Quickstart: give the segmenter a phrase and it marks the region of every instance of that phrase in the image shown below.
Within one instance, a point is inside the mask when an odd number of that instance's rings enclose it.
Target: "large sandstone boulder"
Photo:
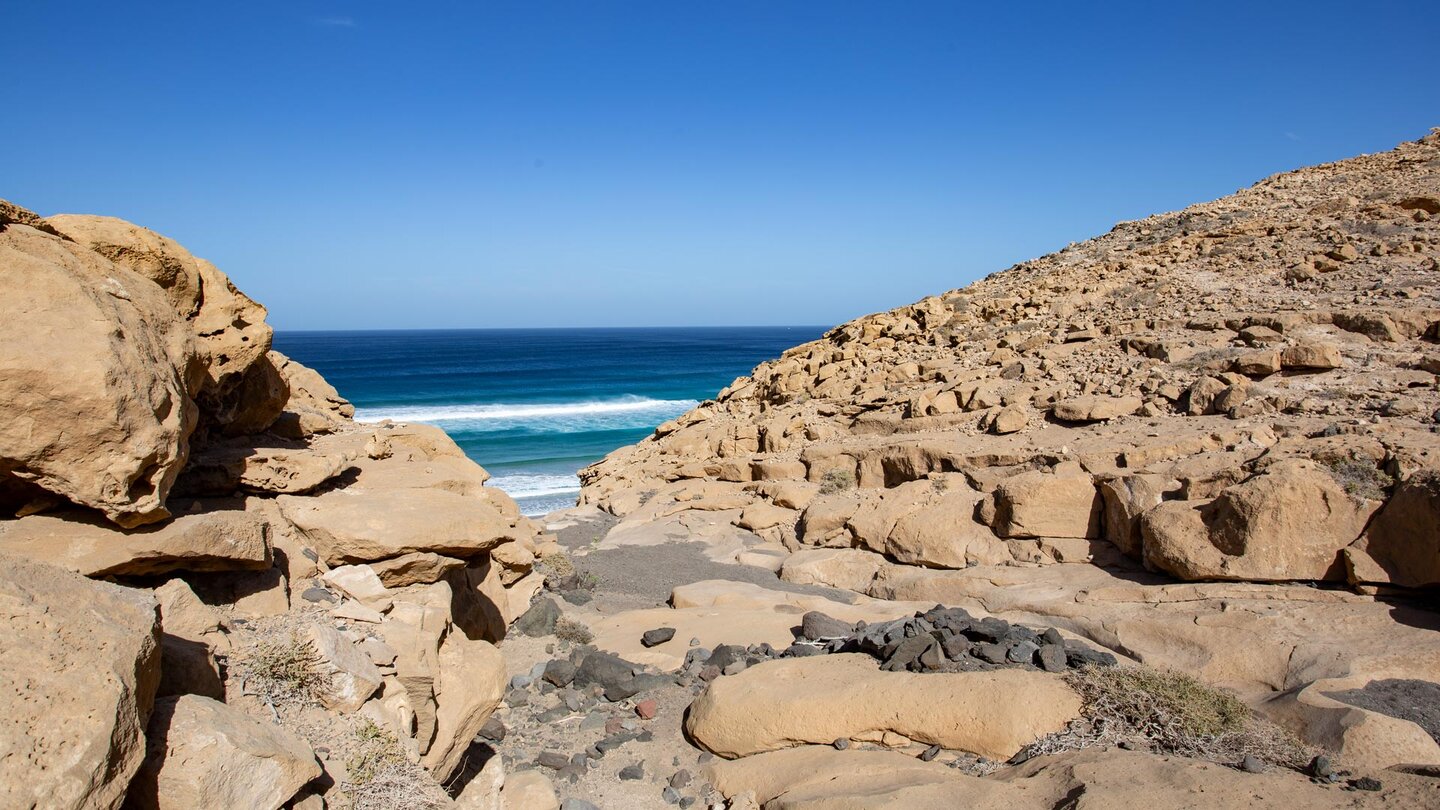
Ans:
[[[48,218],[50,224],[76,242],[155,283],[167,294],[175,311],[193,333],[204,359],[204,379],[191,392],[203,411],[207,425],[231,435],[261,431],[275,421],[289,396],[285,380],[267,356],[274,332],[265,322],[266,310],[237,289],[224,273],[209,262],[195,257],[172,239],[116,218],[87,215],[61,214]]]
[[[1415,473],[1399,485],[1390,499],[1374,518],[1362,538],[1346,552],[1354,581],[1392,584],[1410,587],[1422,587],[1440,584],[1440,471],[1427,469]]]
[[[177,578],[166,582],[154,592],[159,605],[162,633],[161,641],[162,657],[161,679],[157,693],[162,696],[193,694],[224,700],[225,693],[216,652],[227,652],[230,646],[219,615],[215,609],[203,603],[184,580]]]
[[[1095,538],[1099,536],[1102,502],[1091,476],[1076,465],[1062,465],[1052,472],[1034,471],[1022,473],[1006,479],[997,486],[995,492],[996,500],[994,530],[1000,536],[1010,538],[1056,537]]]
[[[129,527],[166,518],[165,499],[186,458],[197,414],[189,395],[202,370],[192,338],[160,286],[81,246],[26,225],[12,224],[0,228],[0,288],[6,289],[6,314],[0,321],[0,498],[26,483],[102,512],[113,522]]]
[[[435,735],[421,762],[439,782],[445,783],[464,763],[465,752],[503,697],[507,683],[505,663],[498,649],[487,641],[470,639],[457,630],[449,633],[439,646],[434,684],[435,716]]]
[[[0,555],[0,602],[5,620],[0,623],[0,722],[0,807],[117,808],[145,755],[145,732],[160,676],[161,653],[155,601],[147,592],[96,582],[58,568]]]
[[[691,707],[685,729],[701,747],[730,759],[807,743],[824,744],[839,738],[880,740],[887,731],[913,740],[1003,760],[1043,735],[1061,730],[1080,713],[1080,700],[1060,678],[1040,672],[1010,669],[981,672],[922,674],[880,671],[874,659],[860,653],[773,660],[714,681]]]
[[[437,489],[379,490],[357,491],[339,489],[308,497],[282,496],[278,499],[283,512],[330,566],[386,559],[416,552],[431,552],[459,558],[473,557],[516,536],[514,528],[487,500]]]
[[[0,522],[0,551],[63,567],[88,576],[147,575],[179,570],[207,571],[263,570],[271,566],[270,526],[259,504],[237,499],[216,499],[197,502],[200,511],[182,515],[162,525],[119,530],[94,516],[76,511],[34,515],[17,520]]]
[[[130,790],[130,807],[184,810],[205,807],[250,808],[257,810],[275,810],[294,797],[305,784],[321,775],[321,768],[308,744],[279,726],[253,719],[238,709],[196,694],[159,699],[150,722],[148,755]]]
[[[1143,513],[1140,518],[1146,561],[1182,579],[1345,580],[1341,551],[1357,539],[1380,503],[1361,500],[1347,493],[1329,474],[1311,461],[1294,459],[1275,463],[1260,474],[1225,490],[1212,502],[1167,501]]]
[[[278,371],[289,389],[289,397],[280,416],[271,428],[281,435],[291,438],[302,438],[316,434],[332,432],[350,421],[355,413],[354,407],[329,383],[317,372],[272,349],[268,356],[271,363]]]

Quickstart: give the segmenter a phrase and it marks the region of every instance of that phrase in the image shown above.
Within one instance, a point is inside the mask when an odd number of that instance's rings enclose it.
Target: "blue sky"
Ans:
[[[1434,66],[1440,2],[1167,3],[753,2],[186,2],[161,3],[6,3],[0,28],[7,78],[0,86],[0,195],[41,213],[78,212],[116,215],[164,232],[215,263],[268,308],[279,329],[526,326],[828,324],[910,302],[1108,230],[1114,223],[1224,195],[1276,171],[1390,148],[1440,125],[1440,86]]]

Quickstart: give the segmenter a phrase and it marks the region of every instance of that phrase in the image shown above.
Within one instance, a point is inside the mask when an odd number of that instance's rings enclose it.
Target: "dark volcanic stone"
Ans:
[[[1009,663],[1020,664],[1030,663],[1034,657],[1039,648],[1035,643],[1027,640],[1012,641],[1007,649],[1006,659]]]
[[[965,635],[972,640],[995,643],[1006,637],[1010,630],[1010,626],[1007,621],[993,617],[987,617],[974,623],[964,631]]]
[[[919,660],[922,656],[938,647],[938,642],[931,636],[925,635],[906,638],[892,645],[881,667],[884,671],[913,671],[921,669]]]
[[[618,773],[619,780],[636,781],[644,778],[643,763],[637,763],[622,768]]]
[[[542,637],[553,633],[557,622],[561,614],[559,607],[554,600],[547,597],[539,599],[523,614],[514,622],[513,629],[521,634],[534,637]]]
[[[850,740],[847,738],[838,738],[832,742],[832,746],[837,750],[847,750],[850,746]]]
[[[603,693],[607,700],[614,702],[631,697],[646,688],[654,688],[655,684],[647,685],[633,674],[635,665],[616,656],[595,650],[586,656],[575,672],[574,683],[578,686],[598,685],[603,689]]]
[[[332,603],[336,601],[334,595],[330,593],[327,589],[316,586],[313,586],[306,589],[302,593],[302,598],[313,603]]]
[[[542,679],[558,687],[566,687],[574,680],[577,667],[566,659],[551,660],[546,664]]]
[[[1371,777],[1361,777],[1356,779],[1350,780],[1348,784],[1355,789],[1365,791],[1380,791],[1383,786],[1380,781]]]
[[[1070,667],[1078,667],[1087,665],[1114,666],[1117,662],[1115,655],[1081,646],[1066,646],[1067,662]]]
[[[542,766],[556,770],[562,769],[570,764],[569,757],[562,753],[555,751],[546,750],[541,752],[537,757],[537,763]]]
[[[984,643],[975,645],[972,650],[972,654],[984,661],[994,664],[1001,664],[1006,663],[1007,648],[1003,645],[995,643]]]
[[[1048,672],[1063,672],[1067,667],[1068,661],[1066,651],[1062,645],[1047,643],[1040,647],[1036,655],[1036,662],[1042,669]]]
[[[647,648],[653,647],[669,641],[674,638],[677,629],[670,627],[663,627],[650,630],[643,633],[641,639],[642,645]]]
[[[1047,629],[1041,636],[1041,639],[1044,644],[1064,645],[1064,641],[1063,637],[1058,630],[1052,627]]]
[[[736,661],[743,660],[746,654],[745,648],[738,645],[731,645],[723,644],[717,646],[707,661],[708,665],[716,667],[722,671],[728,666]]]
[[[1011,642],[1022,641],[1028,642],[1034,644],[1038,647],[1040,644],[1040,636],[1034,631],[1028,628],[1018,625],[1012,625],[1006,633],[1004,639]]]
[[[590,602],[593,598],[591,594],[586,590],[566,590],[560,594],[562,599],[571,604],[581,606]]]
[[[847,637],[853,632],[853,625],[834,618],[817,611],[811,611],[802,616],[800,637],[809,640],[818,640],[834,638]]]
[[[669,780],[669,785],[677,789],[681,789],[689,785],[693,777],[690,771],[682,769],[675,772]]]
[[[971,646],[971,642],[963,635],[956,634],[945,637],[942,643],[942,648],[947,658],[951,660],[956,660],[969,653]]]
[[[1240,766],[1241,770],[1250,773],[1260,773],[1264,771],[1264,766],[1263,762],[1253,755],[1246,755],[1241,761]]]
[[[485,740],[493,742],[499,742],[504,740],[507,732],[506,726],[499,718],[492,715],[485,722],[478,733],[478,737]]]
[[[824,654],[826,651],[822,648],[807,644],[795,643],[781,652],[780,657],[803,657]]]
[[[1321,755],[1317,755],[1312,760],[1307,769],[1308,774],[1315,777],[1324,778],[1331,776],[1334,772],[1331,761],[1327,756]]]
[[[926,762],[932,761],[937,757],[941,750],[941,746],[937,745],[932,745],[919,755],[919,759]]]

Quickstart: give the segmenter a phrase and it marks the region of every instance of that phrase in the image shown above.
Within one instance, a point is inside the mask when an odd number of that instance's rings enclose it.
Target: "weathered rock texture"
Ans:
[[[161,652],[155,600],[149,593],[92,581],[54,567],[0,554],[0,650],[5,651],[0,666],[0,767],[0,804],[6,807],[111,808],[120,806],[128,786],[145,755],[145,730],[160,679]]]
[[[0,624],[0,683],[6,683],[6,721],[0,729],[0,804],[27,807],[248,807],[313,806],[322,799],[296,795],[322,772],[310,750],[348,751],[367,720],[393,748],[382,755],[425,768],[413,789],[431,793],[460,769],[477,732],[500,702],[507,679],[495,646],[544,580],[531,567],[547,543],[506,494],[483,486],[489,476],[436,427],[353,423],[354,408],[316,372],[273,351],[264,308],[243,294],[216,267],[153,231],[107,217],[64,215],[47,219],[0,201],[0,283],[7,291],[6,317],[0,320],[0,592],[7,620]],[[349,787],[329,783],[311,787],[350,807]],[[316,684],[298,697],[287,692],[309,672]],[[80,576],[117,579],[126,586],[96,583]],[[162,709],[150,717],[158,689]]]
[[[1388,152],[1277,175],[1227,198],[1116,226],[1110,233],[904,308],[856,319],[765,364],[637,445],[621,449],[582,473],[583,498],[633,522],[701,509],[785,545],[868,549],[896,562],[930,568],[1088,561],[1111,547],[1157,570],[1190,580],[1306,580],[1418,586],[1440,583],[1433,477],[1439,464],[1440,272],[1440,137],[1438,133]]]

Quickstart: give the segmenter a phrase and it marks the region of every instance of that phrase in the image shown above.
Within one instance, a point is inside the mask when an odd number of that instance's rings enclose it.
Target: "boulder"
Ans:
[[[1098,538],[1102,503],[1090,475],[1080,470],[1077,465],[1062,465],[1053,472],[1035,471],[1021,473],[1001,481],[995,491],[995,521],[992,527],[998,536],[1009,538],[1059,537]]]
[[[56,567],[0,555],[0,600],[5,618],[0,624],[0,672],[0,750],[0,807],[117,808],[145,755],[145,728],[160,678],[161,652],[155,600],[147,592],[93,581]]]
[[[1114,397],[1088,395],[1063,400],[1055,404],[1053,414],[1058,419],[1070,422],[1088,422],[1103,421],[1133,414],[1141,408],[1143,402],[1138,396]]]
[[[0,230],[0,288],[6,289],[6,317],[0,321],[0,494],[32,486],[100,511],[113,522],[129,527],[166,518],[165,499],[186,458],[189,438],[198,418],[189,394],[202,368],[190,333],[176,315],[164,291],[153,282],[71,242],[24,225],[9,225]]]
[[[881,555],[866,550],[848,549],[801,549],[788,557],[780,570],[780,578],[785,581],[800,584],[822,585],[850,590],[862,593],[866,591],[886,561]]]
[[[919,674],[880,671],[874,659],[862,653],[771,660],[712,682],[691,707],[684,728],[702,748],[729,759],[806,743],[823,744],[837,739],[878,738],[887,732],[917,741],[1003,760],[1043,735],[1059,731],[1079,715],[1080,699],[1058,676],[1018,668],[976,672]]]
[[[386,588],[398,588],[416,584],[426,584],[436,582],[445,577],[448,572],[466,566],[464,560],[428,552],[414,552],[370,563],[370,567],[375,573]]]
[[[1310,461],[1292,459],[1275,463],[1260,474],[1225,490],[1214,501],[1166,501],[1139,516],[1146,562],[1181,579],[1312,580],[1344,580],[1346,576],[1340,552],[1355,541],[1380,503],[1360,500],[1346,493],[1329,474]]]
[[[335,478],[350,468],[353,456],[343,452],[326,452],[308,448],[281,448],[262,446],[248,438],[212,443],[194,456],[174,488],[177,495],[226,495],[238,491],[260,494],[301,494],[310,492]]]
[[[1342,364],[1342,357],[1337,346],[1329,343],[1305,342],[1289,346],[1282,350],[1280,362],[1283,368],[1316,371],[1339,368]]]
[[[473,557],[516,536],[515,529],[488,501],[438,489],[382,490],[352,491],[349,487],[306,497],[282,496],[278,499],[283,513],[299,530],[327,563],[333,565],[381,560],[415,552],[430,552],[461,558]]]
[[[315,650],[318,670],[328,677],[328,688],[321,695],[321,701],[327,708],[349,714],[359,709],[381,685],[382,676],[368,655],[331,625],[311,624],[305,630],[304,637]]]
[[[1390,499],[1376,515],[1363,536],[1352,548],[1346,549],[1352,582],[1384,583],[1417,588],[1440,584],[1440,470],[1424,469],[1413,474],[1398,485]]]
[[[273,350],[267,356],[286,384],[290,393],[282,412],[272,427],[272,431],[283,436],[296,439],[333,432],[350,422],[354,415],[354,407],[346,400],[317,372]]]
[[[963,568],[974,565],[999,563],[1011,559],[1004,544],[988,527],[974,519],[978,508],[987,496],[970,488],[961,480],[957,482],[952,479],[947,487],[920,500],[919,507],[907,512],[896,521],[882,543],[861,542],[867,547],[882,552],[897,562],[934,568]],[[928,481],[923,484],[934,489]]]
[[[286,804],[305,784],[321,775],[321,768],[308,744],[279,726],[253,719],[239,709],[196,694],[159,699],[150,722],[148,752],[144,765],[132,784],[128,804],[134,807],[183,810],[204,807],[225,807],[275,810]]]
[[[271,566],[271,548],[268,542],[269,523],[257,505],[238,499],[219,499],[198,502],[198,511],[181,515],[164,524],[120,530],[90,513],[71,511],[34,515],[0,524],[0,547],[8,553],[51,564],[94,577],[121,575],[148,575],[180,570],[200,571],[264,570]]]
[[[444,639],[439,647],[434,685],[436,729],[433,740],[420,761],[440,783],[445,783],[463,765],[465,752],[501,700],[507,684],[505,662],[498,649],[486,641],[469,639],[462,633],[453,630]]]
[[[229,650],[229,643],[223,631],[220,617],[214,609],[203,603],[182,579],[171,579],[154,591],[158,602],[162,629],[161,643],[162,655],[161,678],[158,690],[160,696],[195,694],[223,701],[225,693],[220,667],[215,655],[217,648],[224,652]]]

